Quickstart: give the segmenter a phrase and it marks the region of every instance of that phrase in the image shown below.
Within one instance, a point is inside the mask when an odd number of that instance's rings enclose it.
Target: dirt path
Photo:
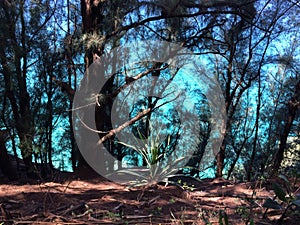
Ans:
[[[24,184],[12,183],[0,184],[0,224],[120,224],[219,224],[219,219],[228,216],[230,224],[249,224],[252,218],[256,224],[276,224],[283,210],[269,210],[263,219],[265,209],[261,207],[265,199],[274,197],[274,192],[259,183],[235,183],[223,180],[208,180],[201,182],[180,183],[183,188],[176,186],[155,186],[144,188],[129,188],[98,178],[88,180],[69,180],[62,182],[50,182],[38,184]],[[283,223],[284,224],[298,224],[294,221],[300,221],[300,216],[291,209]]]

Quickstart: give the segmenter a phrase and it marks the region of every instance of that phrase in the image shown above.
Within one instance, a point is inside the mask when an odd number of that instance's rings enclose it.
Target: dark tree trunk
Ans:
[[[6,54],[4,52],[0,52],[2,61],[1,62],[3,66],[4,70],[3,74],[4,74],[5,85],[6,91],[6,95],[10,102],[13,114],[14,119],[16,124],[16,128],[20,141],[20,146],[22,157],[26,166],[28,174],[31,176],[33,171],[32,156],[32,133],[31,135],[32,129],[32,119],[30,109],[30,99],[29,95],[26,90],[26,85],[22,84],[21,77],[19,86],[20,87],[19,94],[17,94],[11,90],[11,77],[12,71],[5,65],[8,65],[5,57],[2,56]],[[18,106],[16,94],[20,100]]]
[[[88,164],[85,160],[77,146],[75,142],[74,134],[73,130],[72,115],[71,110],[69,116],[70,130],[71,141],[72,147],[71,158],[72,168],[75,173],[79,176],[83,178],[86,178],[91,175],[94,176],[95,174],[93,170]],[[69,67],[67,71],[68,71],[68,82],[64,82],[60,80],[58,80],[54,78],[53,79],[57,86],[59,86],[62,92],[64,92],[68,95],[69,99],[69,105],[72,109],[74,94],[75,96],[76,89],[72,87],[72,82],[71,84],[72,76],[72,71],[70,67]],[[92,65],[93,59],[93,54],[86,53],[85,59],[86,67],[87,69],[91,63]],[[71,65],[72,63],[72,57],[71,52],[68,52],[67,59],[68,60]],[[88,78],[84,77],[86,78],[81,82],[88,82]],[[85,14],[82,12],[83,15],[90,15],[89,13],[85,13]],[[97,106],[96,109],[96,113],[98,109],[98,107]],[[76,80],[76,75],[74,72],[74,74]],[[80,2],[83,4],[85,1]],[[95,114],[98,115],[98,113]],[[76,86],[75,84],[74,87]],[[103,119],[101,116],[100,117]]]
[[[33,129],[32,114],[30,104],[30,97],[27,88],[27,60],[26,37],[26,30],[24,10],[24,1],[19,1],[19,13],[17,16],[15,9],[8,5],[4,4],[3,7],[5,11],[5,19],[8,23],[6,28],[9,33],[9,37],[12,41],[12,45],[7,46],[7,40],[0,40],[0,55],[4,78],[6,95],[10,102],[16,128],[20,143],[20,148],[24,163],[27,169],[27,173],[29,176],[33,175],[32,153]],[[13,63],[8,61],[6,55],[6,51],[13,51],[14,57]],[[20,20],[20,27],[10,21],[14,21],[18,16]],[[13,83],[16,82],[17,88],[13,88]],[[9,65],[15,66],[13,71]]]
[[[28,177],[35,177],[34,174],[34,169],[32,161],[32,152],[33,148],[32,143],[33,143],[32,128],[33,128],[32,119],[30,108],[30,99],[29,95],[26,90],[23,90],[24,95],[22,98],[20,95],[20,104],[19,108],[20,114],[20,121],[18,121],[17,127],[18,135],[20,139],[20,148],[23,160],[26,167]]]
[[[83,33],[92,33],[95,31],[99,31],[103,17],[101,13],[103,3],[101,1],[91,0],[81,0],[81,5],[82,27]],[[72,153],[72,162],[73,170],[80,176],[86,176],[89,174],[93,174],[94,176],[94,172],[85,160],[75,144]],[[85,65],[86,71],[89,66],[93,63],[95,59],[103,54],[102,48],[88,49],[86,50],[85,59]],[[105,113],[105,109],[99,109],[99,107],[96,107],[96,116],[95,121],[96,119],[97,128],[103,130],[104,121],[102,121],[106,119]],[[73,97],[75,93],[75,90],[71,88],[71,84],[69,84],[62,82],[61,81],[59,85],[63,85],[67,87],[66,91],[69,93],[69,96]],[[81,82],[88,82],[89,79],[85,77]]]
[[[255,159],[257,148],[258,137],[259,127],[259,122],[261,103],[261,94],[262,96],[261,89],[261,81],[260,76],[259,74],[258,87],[258,101],[256,111],[255,129],[254,141],[253,142],[253,147],[250,160],[249,162],[247,174],[247,181],[250,181],[253,171],[253,166]]]
[[[8,131],[0,131],[0,169],[5,176],[10,180],[16,180],[17,178],[17,173],[16,168],[13,167],[11,163],[10,158],[7,151],[5,144],[6,138],[6,132]]]
[[[222,177],[223,175],[224,162],[225,158],[225,152],[226,146],[223,141],[222,147],[221,145],[220,150],[217,155],[216,159],[217,163],[216,178]]]
[[[300,104],[300,82],[299,80],[295,87],[294,95],[293,96],[289,101],[287,105],[288,110],[287,111],[287,118],[286,123],[285,123],[283,132],[280,136],[280,139],[279,148],[275,156],[272,171],[271,176],[273,176],[277,173],[279,169],[284,156],[284,152],[286,148],[288,136],[291,130],[294,121],[298,110],[299,110]]]

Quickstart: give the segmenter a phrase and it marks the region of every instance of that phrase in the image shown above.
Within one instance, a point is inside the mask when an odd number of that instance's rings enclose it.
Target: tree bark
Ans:
[[[255,128],[255,132],[253,144],[253,147],[250,160],[249,162],[247,174],[247,181],[250,181],[253,171],[253,166],[255,159],[257,148],[258,137],[259,127],[260,110],[261,106],[261,94],[262,96],[261,89],[261,78],[259,73],[258,82],[258,101],[256,109],[256,113]]]
[[[18,178],[16,168],[13,167],[11,163],[9,155],[5,145],[6,139],[7,131],[1,130],[0,133],[0,169],[6,177],[10,180],[15,180]]]
[[[290,132],[297,113],[300,107],[300,82],[299,80],[295,87],[294,95],[291,98],[287,104],[287,118],[286,123],[285,123],[283,132],[280,136],[280,139],[279,148],[276,154],[275,155],[271,176],[273,176],[277,173],[280,168],[280,166],[284,156],[284,152],[287,146],[287,142],[288,138]]]

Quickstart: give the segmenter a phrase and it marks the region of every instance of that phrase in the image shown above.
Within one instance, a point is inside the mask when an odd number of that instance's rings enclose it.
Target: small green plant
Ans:
[[[194,185],[188,185],[188,183],[186,182],[182,182],[182,180],[180,179],[176,181],[178,182],[176,183],[175,183],[171,181],[168,181],[171,183],[177,185],[183,189],[184,190],[190,191],[192,192],[196,189]]]
[[[235,214],[236,213],[241,216],[241,217],[245,222],[245,224],[254,225],[254,221],[252,217],[253,217],[252,213],[252,209],[250,207],[250,209],[245,206],[240,206],[235,210]]]
[[[265,217],[268,209],[273,209],[282,210],[282,212],[281,216],[278,220],[278,224],[282,224],[283,220],[287,213],[289,209],[293,207],[294,206],[296,206],[296,210],[300,210],[300,195],[296,196],[295,193],[297,192],[293,192],[293,189],[287,177],[283,175],[279,175],[278,177],[283,181],[284,187],[283,187],[278,183],[273,183],[272,188],[275,193],[275,195],[272,200],[271,198],[266,199],[263,205],[263,207],[267,209],[266,210],[264,214]]]
[[[108,212],[107,212],[105,216],[107,218],[113,221],[118,221],[122,217],[120,213]]]
[[[155,216],[161,216],[162,214],[162,212],[163,208],[159,206],[156,207],[151,210],[151,214]]]
[[[220,210],[219,213],[219,225],[229,225],[228,219],[228,215],[227,214],[224,210]]]
[[[250,219],[250,221],[249,225],[254,225],[255,224],[253,219]]]
[[[176,202],[174,198],[172,198],[168,201],[172,204]]]
[[[244,220],[248,219],[249,215],[249,211],[247,207],[245,206],[240,206],[235,210],[235,214],[236,213],[241,216],[243,220]]]

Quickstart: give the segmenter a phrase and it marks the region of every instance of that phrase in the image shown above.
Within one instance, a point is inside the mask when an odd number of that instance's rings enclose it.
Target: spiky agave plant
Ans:
[[[168,177],[172,176],[179,169],[174,165],[178,165],[185,157],[179,157],[174,160],[170,163],[166,158],[166,153],[168,146],[170,146],[171,137],[172,136],[168,135],[166,144],[160,140],[160,136],[163,129],[160,127],[157,134],[154,137],[153,133],[155,132],[150,132],[149,138],[145,138],[138,130],[139,139],[143,141],[136,140],[137,144],[133,145],[122,142],[118,142],[127,147],[132,149],[138,153],[146,163],[146,169],[141,169],[139,170],[127,168],[128,169],[119,170],[118,173],[123,174],[127,174],[138,178],[130,183],[134,186],[152,185],[156,184],[161,181],[166,181]],[[150,131],[153,130],[152,124],[150,122]]]

